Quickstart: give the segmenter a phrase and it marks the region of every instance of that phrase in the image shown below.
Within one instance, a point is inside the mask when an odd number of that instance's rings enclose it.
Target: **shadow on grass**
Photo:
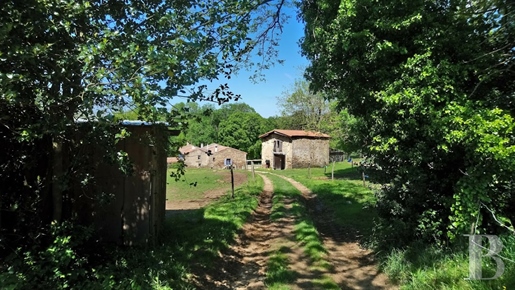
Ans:
[[[352,167],[348,168],[336,169],[334,172],[334,176],[336,179],[357,180],[362,180],[361,170],[357,167]],[[330,179],[331,177],[331,172],[330,165],[325,173],[325,176]]]
[[[354,183],[340,180],[333,182],[320,182],[310,185],[312,192],[316,197],[306,201],[312,215],[317,222],[317,228],[322,231],[326,231],[338,241],[357,242],[363,243],[371,240],[370,236],[374,226],[374,220],[377,216],[374,206],[375,200],[373,193],[367,188],[358,183]]]
[[[109,260],[100,267],[96,274],[82,288],[95,289],[230,289],[230,284],[226,287],[214,283],[215,279],[209,279],[209,276],[215,276],[224,271],[230,271],[239,267],[237,260],[224,260],[220,258],[220,252],[227,250],[241,226],[249,217],[257,204],[255,193],[260,191],[260,186],[254,188],[242,188],[237,190],[235,200],[225,196],[210,206],[200,209],[176,211],[168,211],[160,242],[156,247],[142,247],[116,248],[109,252]]]
[[[218,277],[222,273],[233,273],[242,266],[238,259],[221,258],[219,253],[223,252],[225,257],[234,257],[237,253],[230,253],[229,245],[233,243],[235,235],[241,227],[248,219],[255,208],[257,204],[256,198],[252,196],[239,194],[236,192],[236,198],[232,200],[229,196],[224,197],[219,201],[203,210],[189,211],[172,215],[168,221],[171,225],[172,236],[171,240],[185,250],[181,256],[181,260],[187,263],[190,268],[191,272],[196,278],[198,284],[204,289],[229,289],[230,284],[226,287],[222,285],[214,284],[216,280],[209,277]]]

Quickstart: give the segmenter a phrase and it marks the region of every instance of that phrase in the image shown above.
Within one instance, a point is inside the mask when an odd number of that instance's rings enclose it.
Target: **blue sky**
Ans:
[[[283,64],[276,63],[273,67],[268,70],[264,71],[265,80],[255,83],[249,79],[252,73],[244,70],[239,71],[238,75],[233,76],[228,80],[221,78],[219,82],[207,83],[208,89],[213,90],[220,84],[224,83],[228,83],[232,92],[236,94],[240,94],[242,98],[237,103],[243,102],[248,104],[252,107],[262,116],[266,118],[272,116],[279,115],[280,111],[277,107],[277,97],[292,86],[296,78],[302,78],[302,68],[307,66],[308,62],[305,58],[301,56],[300,49],[298,42],[303,35],[304,24],[298,22],[296,18],[296,12],[294,8],[285,7],[285,11],[290,17],[284,26],[278,49],[279,52],[278,59],[284,60]],[[177,98],[177,102],[185,101]],[[203,101],[198,104],[203,104]]]

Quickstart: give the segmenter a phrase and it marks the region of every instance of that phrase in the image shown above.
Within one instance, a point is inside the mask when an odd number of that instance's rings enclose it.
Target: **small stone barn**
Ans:
[[[214,168],[218,169],[225,168],[228,164],[232,164],[236,168],[243,168],[246,164],[246,159],[247,153],[237,149],[213,143],[205,146],[202,145],[199,147],[189,144],[179,149],[186,165],[190,167],[199,167]]]
[[[262,164],[264,168],[283,169],[295,168],[318,167],[329,165],[329,142],[330,136],[323,133],[299,130],[287,130],[275,129],[259,136],[262,141],[262,153],[261,151]]]
[[[78,213],[79,222],[94,225],[98,231],[102,240],[125,245],[142,245],[154,243],[159,235],[163,225],[165,217],[167,162],[166,146],[169,135],[178,133],[170,132],[164,124],[154,124],[138,121],[124,121],[121,125],[130,133],[129,137],[121,140],[117,143],[117,149],[125,151],[132,165],[131,174],[125,174],[116,166],[103,161],[102,149],[94,144],[84,147],[97,163],[89,165],[94,176],[95,186],[88,188],[75,187],[75,194],[74,211]]]

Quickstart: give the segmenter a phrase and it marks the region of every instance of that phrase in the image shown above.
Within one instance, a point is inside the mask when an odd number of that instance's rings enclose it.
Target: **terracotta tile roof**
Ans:
[[[319,138],[330,138],[330,136],[326,134],[318,132],[299,130],[289,130],[275,129],[271,131],[270,131],[259,136],[259,138],[263,138],[268,136],[274,133],[280,135],[286,136],[291,138],[294,137],[298,137]]]
[[[188,144],[184,146],[179,148],[179,152],[183,153],[181,154],[186,154],[192,151],[197,148],[199,148],[191,144]]]
[[[206,153],[209,149],[210,150],[214,153],[216,148],[216,152],[219,152],[229,148],[240,151],[246,153],[246,152],[230,147],[224,146],[216,143],[212,143],[202,147],[198,146],[194,146],[190,144],[184,146],[179,149],[180,152],[185,155],[190,153],[198,149]]]
[[[210,150],[213,152],[215,151],[215,148],[217,148],[217,151],[221,151],[230,147],[225,146],[215,143],[211,143],[201,148],[201,150],[205,151]]]
[[[179,158],[177,157],[167,157],[167,164],[177,163],[179,160]]]

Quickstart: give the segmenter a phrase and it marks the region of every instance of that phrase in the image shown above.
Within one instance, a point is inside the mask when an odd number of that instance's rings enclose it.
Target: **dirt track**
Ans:
[[[308,188],[293,179],[277,175],[275,175],[287,180],[301,192],[311,213],[312,218],[314,219],[317,230],[321,236],[324,246],[328,253],[327,258],[332,267],[324,273],[319,273],[329,275],[338,285],[342,289],[396,289],[389,282],[386,276],[378,271],[377,267],[373,258],[373,253],[369,250],[363,249],[355,240],[352,234],[337,226],[332,221],[331,215],[311,192]],[[301,289],[315,289],[313,288],[298,288]]]
[[[294,271],[297,275],[296,281],[288,285],[292,289],[325,289],[314,282],[324,277],[330,277],[342,289],[397,289],[388,282],[385,275],[378,272],[372,253],[368,250],[361,248],[352,234],[336,226],[332,221],[331,215],[309,190],[301,184],[289,178],[281,177],[291,182],[302,194],[303,202],[311,214],[327,252],[326,260],[332,265],[326,269],[317,269],[315,272],[309,263],[309,259],[294,238],[294,218],[288,216],[274,221],[270,220],[273,192],[273,185],[269,178],[260,173],[264,181],[264,189],[259,199],[259,205],[249,220],[244,226],[236,241],[228,250],[221,254],[220,260],[216,268],[210,273],[195,276],[196,283],[199,289],[267,289],[265,282],[267,262],[270,256],[278,249],[279,245],[288,249],[287,253],[289,270]],[[292,200],[285,199],[284,203],[286,208],[291,207]]]

